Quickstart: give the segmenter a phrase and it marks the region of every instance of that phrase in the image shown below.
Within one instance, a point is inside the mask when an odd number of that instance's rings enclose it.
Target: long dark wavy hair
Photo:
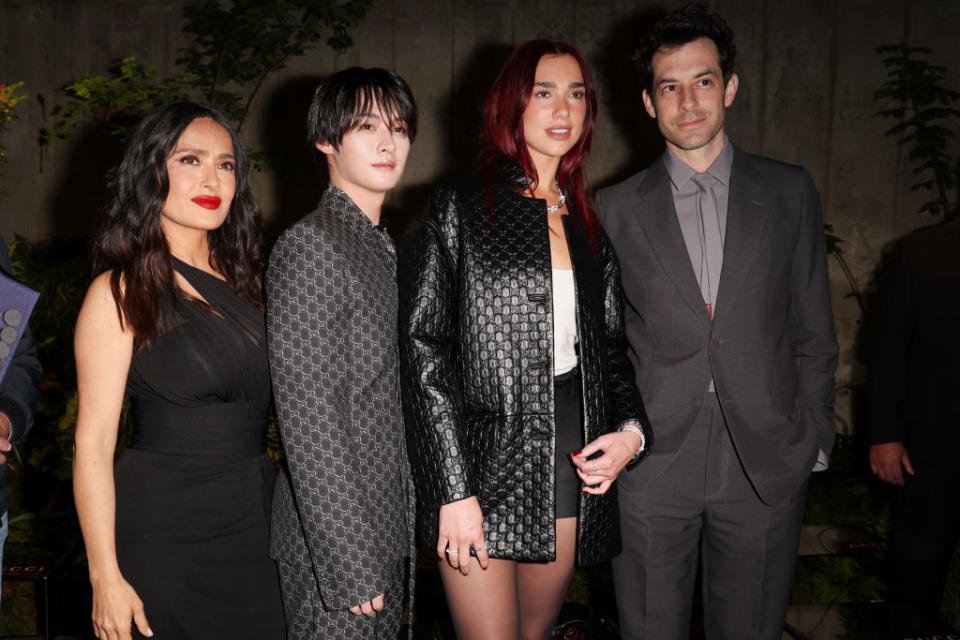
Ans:
[[[576,47],[563,41],[536,39],[521,43],[514,49],[484,100],[479,167],[484,175],[494,175],[501,171],[504,158],[520,167],[529,179],[531,193],[537,185],[538,175],[525,143],[522,118],[533,91],[537,65],[544,55],[569,55],[577,61],[583,78],[587,107],[581,136],[577,142],[561,159],[557,173],[557,180],[561,189],[570,193],[574,204],[571,213],[580,218],[592,238],[599,226],[592,207],[586,195],[586,180],[583,166],[590,149],[598,109],[595,84],[587,63]]]
[[[249,178],[250,164],[249,158],[230,121],[215,109],[189,102],[163,104],[146,116],[132,132],[114,182],[112,196],[103,224],[94,244],[93,258],[94,274],[110,271],[110,284],[122,325],[131,329],[138,346],[147,347],[168,325],[172,308],[166,301],[180,293],[175,281],[170,250],[161,226],[162,211],[170,189],[166,163],[178,140],[189,124],[199,118],[208,118],[224,127],[231,137],[234,155],[236,188],[227,217],[221,226],[207,232],[211,266],[223,275],[236,293],[262,309],[261,289],[263,264],[259,211],[251,193]]]

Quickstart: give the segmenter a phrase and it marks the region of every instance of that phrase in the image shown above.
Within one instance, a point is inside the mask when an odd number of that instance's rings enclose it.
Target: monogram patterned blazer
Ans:
[[[412,555],[413,498],[399,397],[398,377],[396,257],[393,243],[383,228],[374,226],[344,192],[331,185],[323,195],[319,207],[282,234],[271,253],[266,280],[268,347],[278,422],[287,464],[277,483],[272,514],[271,554],[282,565],[310,565],[325,609],[342,611],[395,587],[398,566]]]
[[[508,164],[502,176],[471,175],[447,179],[436,186],[425,223],[403,250],[399,272],[401,296],[400,320],[402,384],[409,447],[414,471],[418,508],[417,535],[422,547],[436,548],[440,506],[475,495],[483,512],[484,539],[493,558],[542,562],[555,560],[555,444],[551,260],[546,202],[521,195],[528,185],[521,169]],[[606,236],[598,229],[591,235],[584,224],[563,216],[575,281],[579,363],[583,393],[583,442],[588,442],[630,420],[649,425],[626,353],[619,265]],[[589,565],[612,558],[621,548],[615,485],[604,495],[579,494],[576,564]]]

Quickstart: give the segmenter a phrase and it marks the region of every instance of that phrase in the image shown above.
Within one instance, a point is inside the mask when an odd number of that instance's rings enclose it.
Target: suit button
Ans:
[[[3,321],[8,325],[12,327],[16,327],[21,323],[22,319],[22,313],[18,309],[13,308],[6,310],[3,314]]]

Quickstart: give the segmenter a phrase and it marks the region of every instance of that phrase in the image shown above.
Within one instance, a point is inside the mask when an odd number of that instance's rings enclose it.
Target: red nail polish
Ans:
[[[582,452],[582,450],[581,450],[577,452],[571,455],[575,456],[579,456]]]

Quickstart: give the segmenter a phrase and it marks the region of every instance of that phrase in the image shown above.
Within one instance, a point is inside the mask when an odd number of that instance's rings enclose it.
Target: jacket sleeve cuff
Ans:
[[[627,463],[626,468],[629,470],[638,464],[645,456],[649,454],[652,445],[651,430],[636,419],[630,419],[622,421],[618,427],[618,431],[630,431],[635,433],[641,437],[642,441],[641,446],[632,459]]]
[[[0,413],[5,414],[10,424],[10,432],[8,439],[11,443],[15,442],[18,434],[23,432],[26,422],[26,413],[20,405],[15,401],[9,398],[0,397]]]

